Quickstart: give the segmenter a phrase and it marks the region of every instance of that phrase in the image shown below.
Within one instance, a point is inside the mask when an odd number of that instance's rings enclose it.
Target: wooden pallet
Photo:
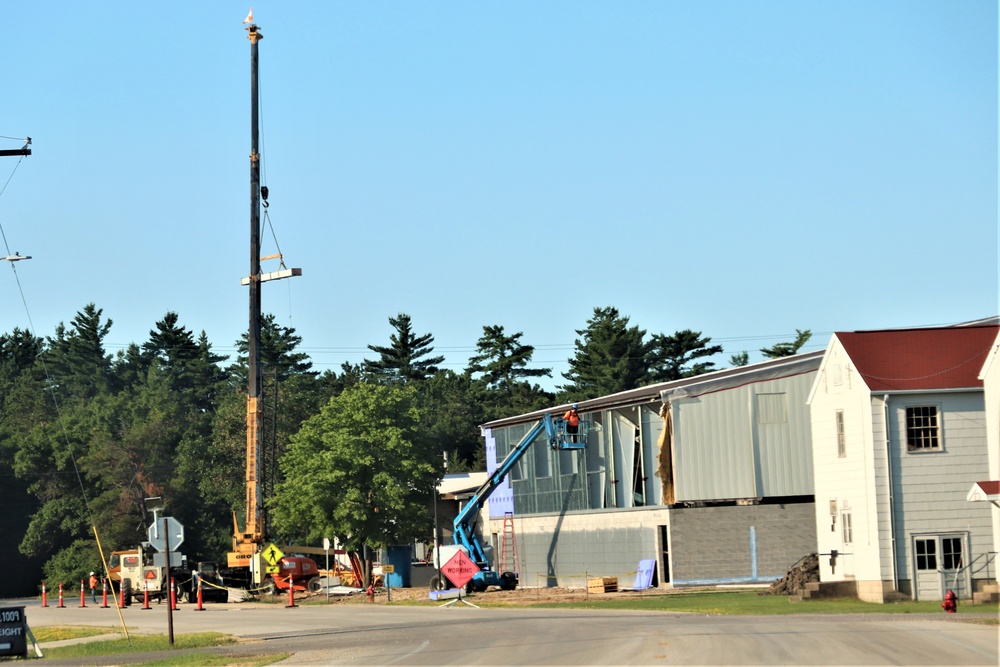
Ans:
[[[611,593],[618,592],[618,582],[617,577],[593,577],[588,579],[588,593]]]

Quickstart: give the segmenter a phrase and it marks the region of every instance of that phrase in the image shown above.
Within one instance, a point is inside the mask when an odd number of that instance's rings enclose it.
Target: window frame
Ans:
[[[937,550],[938,536],[932,536],[930,537],[914,537],[915,561],[915,570],[918,572],[929,572],[938,570],[937,560],[938,558]]]
[[[842,541],[844,545],[849,545],[853,544],[853,524],[851,511],[842,511],[841,515],[842,537]]]
[[[846,458],[846,432],[845,425],[844,410],[836,410],[835,415],[835,421],[837,444],[837,448],[838,458]]]
[[[935,403],[921,403],[903,406],[903,437],[908,454],[918,454],[944,452],[943,431],[943,416],[940,405]],[[932,418],[934,425],[920,424],[913,425],[914,420]],[[911,414],[919,410],[929,411],[933,409],[933,414]],[[926,441],[933,441],[933,445],[927,446],[920,444]],[[932,429],[934,433],[929,433]]]
[[[943,535],[940,537],[941,549],[940,558],[941,569],[948,571],[961,570],[964,562],[964,541],[961,536],[953,535]],[[957,551],[953,548],[957,545]]]

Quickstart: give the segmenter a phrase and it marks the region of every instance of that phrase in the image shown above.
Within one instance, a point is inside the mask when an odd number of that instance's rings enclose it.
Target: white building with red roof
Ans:
[[[989,476],[975,485],[970,491],[969,501],[989,501],[993,506],[994,551],[1000,552],[1000,333],[998,333],[978,378],[983,381],[986,407],[986,420],[989,466]]]
[[[999,479],[1000,456],[997,435],[988,436],[987,419],[1000,429],[1000,359],[988,360],[996,355],[999,328],[994,325],[835,333],[831,338],[808,400],[812,434],[817,538],[822,582],[853,582],[860,599],[881,603],[898,595],[938,601],[949,588],[965,599],[996,579],[997,524],[988,502],[968,502],[970,486],[979,481]]]

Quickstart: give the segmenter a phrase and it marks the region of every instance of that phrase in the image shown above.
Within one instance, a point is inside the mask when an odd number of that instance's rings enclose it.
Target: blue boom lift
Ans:
[[[518,462],[529,450],[544,430],[549,447],[554,450],[581,450],[585,448],[588,429],[587,421],[580,421],[577,433],[567,433],[566,424],[564,419],[545,414],[510,452],[497,468],[467,502],[455,518],[453,526],[453,540],[455,547],[463,548],[469,557],[480,569],[466,587],[473,591],[481,592],[492,586],[498,586],[504,590],[514,590],[518,584],[517,574],[511,571],[499,573],[491,567],[489,558],[475,531],[475,523],[484,504]]]

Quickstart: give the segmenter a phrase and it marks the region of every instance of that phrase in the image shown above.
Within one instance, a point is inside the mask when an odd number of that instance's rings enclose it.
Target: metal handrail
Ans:
[[[975,556],[968,564],[954,571],[952,590],[959,588],[959,577],[964,575],[967,570],[973,575],[986,568],[986,578],[990,579],[989,565],[995,561],[998,555],[997,551],[988,551]],[[977,569],[972,569],[979,560],[985,558],[985,562]],[[943,574],[943,570],[938,570]]]

